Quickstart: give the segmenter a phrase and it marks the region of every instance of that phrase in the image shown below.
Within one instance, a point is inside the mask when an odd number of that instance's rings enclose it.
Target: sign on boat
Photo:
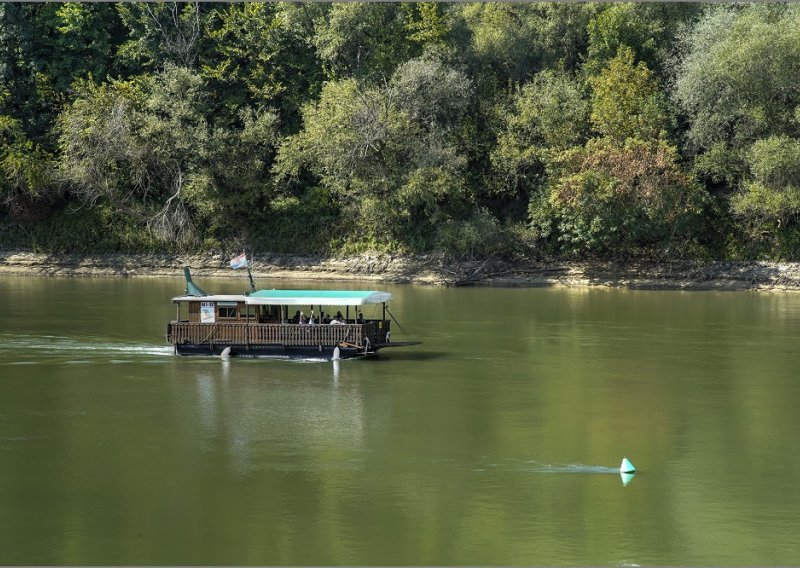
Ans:
[[[174,346],[174,353],[181,355],[220,355],[244,357],[338,358],[348,358],[370,356],[385,348],[414,345],[419,342],[392,342],[390,313],[386,304],[393,298],[390,293],[378,291],[336,290],[256,290],[251,281],[251,291],[240,295],[208,294],[192,281],[189,268],[185,266],[186,289],[184,294],[171,299],[177,308],[176,319],[167,325],[167,341]],[[380,319],[365,319],[360,307],[370,304],[382,306]],[[300,309],[308,307],[308,314]]]

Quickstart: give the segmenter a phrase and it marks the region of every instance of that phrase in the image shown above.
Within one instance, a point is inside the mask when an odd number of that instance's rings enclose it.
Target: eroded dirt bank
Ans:
[[[800,263],[740,262],[685,262],[653,263],[571,262],[542,262],[511,265],[494,261],[449,263],[436,256],[359,255],[354,257],[336,258],[292,255],[258,254],[253,261],[253,277],[283,280],[352,280],[439,285],[538,286],[600,286],[639,289],[734,290],[800,290]],[[90,256],[41,254],[23,251],[0,251],[0,274],[12,275],[163,277],[181,277],[182,267],[188,265],[196,276],[231,276],[235,273],[229,268],[227,255],[96,255]]]

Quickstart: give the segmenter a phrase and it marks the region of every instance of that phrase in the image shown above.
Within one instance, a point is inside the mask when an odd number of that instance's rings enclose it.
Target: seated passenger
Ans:
[[[298,309],[295,314],[289,321],[291,323],[298,324],[300,321],[300,317],[301,313]]]
[[[357,322],[355,323],[361,324],[365,323],[364,316],[363,318],[363,314],[360,310],[358,313]]]
[[[298,323],[302,325],[304,325],[308,323],[308,321],[304,313],[304,312],[301,311],[299,315],[299,319]]]
[[[312,325],[316,324],[316,322],[313,309],[312,311],[311,309],[309,320],[308,322],[311,326]]]

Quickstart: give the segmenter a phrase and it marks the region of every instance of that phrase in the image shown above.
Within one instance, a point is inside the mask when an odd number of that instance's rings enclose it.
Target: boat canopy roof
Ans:
[[[173,303],[193,301],[210,302],[243,302],[249,305],[289,305],[354,306],[387,302],[393,297],[390,293],[378,291],[320,290],[259,290],[249,295],[187,295],[172,298]]]
[[[309,305],[358,306],[366,304],[375,304],[387,302],[392,298],[391,293],[376,291],[326,290],[259,290],[247,296],[246,303],[257,305]]]
[[[198,302],[243,302],[247,299],[245,295],[232,295],[210,294],[204,295],[185,295],[172,298],[173,303],[193,301]]]

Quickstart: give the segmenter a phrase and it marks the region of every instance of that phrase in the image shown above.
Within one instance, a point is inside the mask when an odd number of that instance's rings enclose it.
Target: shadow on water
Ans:
[[[371,358],[370,361],[381,361],[385,362],[392,361],[427,361],[441,359],[446,357],[450,354],[443,352],[412,352],[410,351],[402,352],[397,351],[390,354],[381,353],[378,357]]]

